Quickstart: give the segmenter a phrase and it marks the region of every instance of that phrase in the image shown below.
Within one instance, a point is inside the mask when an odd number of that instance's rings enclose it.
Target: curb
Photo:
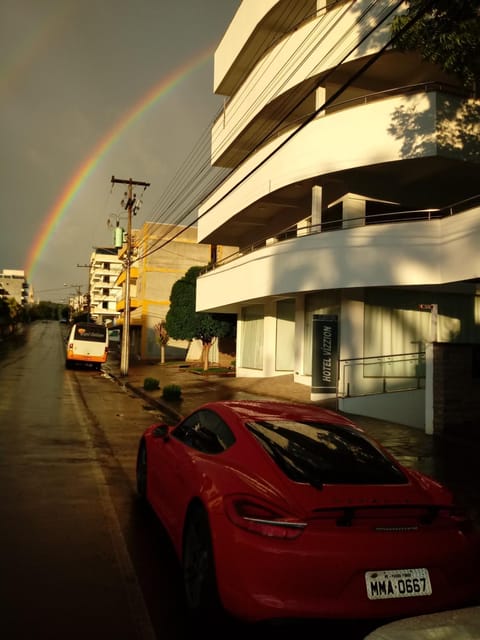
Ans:
[[[135,386],[128,382],[122,383],[117,380],[118,383],[129,389],[134,393],[146,401],[152,406],[158,409],[167,414],[169,418],[173,420],[175,423],[181,420],[184,416],[171,407],[165,402],[161,400],[157,400],[150,397],[148,393],[141,389]]]
[[[165,402],[151,398],[149,394],[140,388],[128,382],[123,381],[111,371],[102,368],[103,373],[107,375],[120,386],[127,389],[147,402],[150,406],[163,412],[175,424],[181,420],[184,416]]]

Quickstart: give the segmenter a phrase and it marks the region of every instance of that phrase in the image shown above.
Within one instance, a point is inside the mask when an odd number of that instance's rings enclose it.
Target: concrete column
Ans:
[[[315,185],[312,190],[311,217],[311,224],[314,228],[318,225],[317,231],[321,231],[322,215],[323,187]]]
[[[365,226],[365,221],[366,203],[364,199],[354,194],[347,194],[343,199],[343,218],[342,229],[360,226]]]
[[[364,301],[360,297],[356,299],[343,298],[341,303],[340,324],[340,343],[339,356],[341,361],[357,358],[362,357],[364,353]],[[341,362],[340,366],[338,384],[340,395],[347,393],[347,386],[349,382],[354,384],[358,375],[356,368],[352,362],[343,364]]]
[[[325,103],[327,94],[326,89],[327,88],[322,87],[318,87],[315,91],[315,110],[320,109]],[[325,115],[325,111],[323,108],[318,115],[320,116],[324,116]]]
[[[305,343],[304,339],[305,327],[305,294],[297,294],[296,297],[295,324],[295,345],[294,368],[294,381],[305,384],[304,375],[304,353]]]
[[[427,342],[425,346],[425,359],[426,363],[425,374],[425,433],[432,436],[434,432],[434,393],[433,389],[434,371],[434,346],[432,342]]]

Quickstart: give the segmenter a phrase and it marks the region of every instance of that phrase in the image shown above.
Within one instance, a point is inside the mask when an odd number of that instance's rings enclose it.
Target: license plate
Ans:
[[[378,599],[401,598],[431,595],[432,591],[428,570],[424,568],[418,568],[414,569],[406,569],[382,571],[370,571],[365,573],[366,586],[368,598],[372,600]]]

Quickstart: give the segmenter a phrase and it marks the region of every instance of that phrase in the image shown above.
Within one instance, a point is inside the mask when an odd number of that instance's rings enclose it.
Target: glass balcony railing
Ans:
[[[371,225],[404,222],[410,222],[440,219],[458,214],[480,205],[480,194],[474,196],[439,209],[398,210],[373,214],[369,214],[356,218],[348,218],[348,228],[366,224]],[[343,229],[343,218],[339,217],[338,219],[331,220],[314,225],[308,222],[298,223],[286,228],[278,233],[272,238],[263,238],[252,244],[242,247],[237,251],[214,263],[209,264],[203,271],[207,272],[229,263],[243,256],[273,244],[294,238],[299,238]]]
[[[347,359],[339,360],[339,381],[338,396],[346,398],[419,389],[425,388],[425,351]]]

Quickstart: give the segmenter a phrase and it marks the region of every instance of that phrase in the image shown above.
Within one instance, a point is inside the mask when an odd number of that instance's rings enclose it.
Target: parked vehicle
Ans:
[[[102,363],[106,362],[107,358],[109,344],[109,340],[107,328],[103,325],[92,323],[79,322],[73,325],[70,331],[67,342],[66,355],[66,367],[69,368],[75,364],[86,364],[91,365],[95,368],[100,369]]]
[[[110,343],[115,342],[120,342],[121,338],[121,334],[120,329],[116,328],[110,328],[108,331],[109,337],[109,341]]]
[[[138,449],[136,472],[138,495],[152,507],[170,537],[182,565],[186,601],[192,614],[209,615],[224,611],[247,622],[285,618],[319,618],[382,619],[417,615],[462,606],[480,596],[480,537],[469,518],[454,505],[450,491],[431,478],[402,466],[378,443],[342,415],[314,406],[268,401],[227,401],[206,403],[174,427],[155,423],[142,434]]]

